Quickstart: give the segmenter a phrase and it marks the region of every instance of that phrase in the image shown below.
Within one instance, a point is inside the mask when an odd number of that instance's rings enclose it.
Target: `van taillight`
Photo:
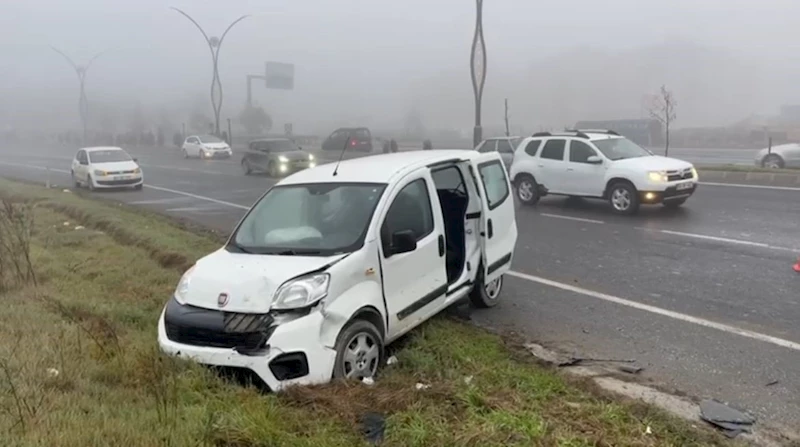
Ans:
[[[353,139],[351,139],[351,146],[356,146],[357,144],[357,140]]]

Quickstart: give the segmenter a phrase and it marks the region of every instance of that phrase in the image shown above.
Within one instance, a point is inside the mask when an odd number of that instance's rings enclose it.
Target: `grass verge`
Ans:
[[[83,199],[71,194],[0,180],[0,197],[28,217],[29,255],[36,282],[19,275],[0,295],[4,310],[0,315],[0,437],[6,445],[85,446],[89,445],[152,446],[365,446],[358,422],[368,412],[378,412],[387,418],[385,446],[645,446],[728,445],[716,432],[694,428],[649,406],[635,402],[615,400],[588,385],[533,362],[510,341],[442,316],[416,330],[396,353],[398,363],[387,367],[375,384],[343,383],[293,389],[279,395],[259,393],[255,388],[232,383],[202,367],[160,355],[155,342],[155,324],[161,308],[173,290],[183,268],[219,245],[215,235],[193,233],[160,216]],[[430,387],[416,390],[417,382]]]

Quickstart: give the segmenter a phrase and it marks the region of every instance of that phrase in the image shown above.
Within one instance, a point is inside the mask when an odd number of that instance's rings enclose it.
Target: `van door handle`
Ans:
[[[493,224],[491,219],[489,219],[487,224],[488,228],[487,227],[488,233],[488,238],[492,238],[493,236]]]
[[[539,164],[538,167],[544,167],[544,165],[543,164]]]
[[[565,170],[569,171],[573,171],[575,169],[571,168],[568,168]]]
[[[438,243],[439,255],[440,257],[445,255],[445,240],[443,235],[439,235],[438,239]]]

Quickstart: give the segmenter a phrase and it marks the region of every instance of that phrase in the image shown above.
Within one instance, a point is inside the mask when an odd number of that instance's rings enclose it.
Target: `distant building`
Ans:
[[[576,123],[575,127],[579,129],[603,129],[612,130],[624,136],[637,144],[644,146],[652,146],[661,145],[663,142],[662,124],[658,121],[653,119],[623,119],[621,120],[587,121],[580,121]]]

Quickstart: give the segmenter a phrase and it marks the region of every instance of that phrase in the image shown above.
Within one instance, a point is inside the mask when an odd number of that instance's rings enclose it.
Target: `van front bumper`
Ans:
[[[325,346],[318,340],[324,317],[317,311],[277,325],[269,315],[237,314],[179,304],[172,298],[164,308],[158,322],[158,342],[161,350],[167,354],[189,359],[204,365],[249,370],[256,374],[271,391],[279,391],[290,385],[306,385],[326,383],[331,380],[336,352]]]

